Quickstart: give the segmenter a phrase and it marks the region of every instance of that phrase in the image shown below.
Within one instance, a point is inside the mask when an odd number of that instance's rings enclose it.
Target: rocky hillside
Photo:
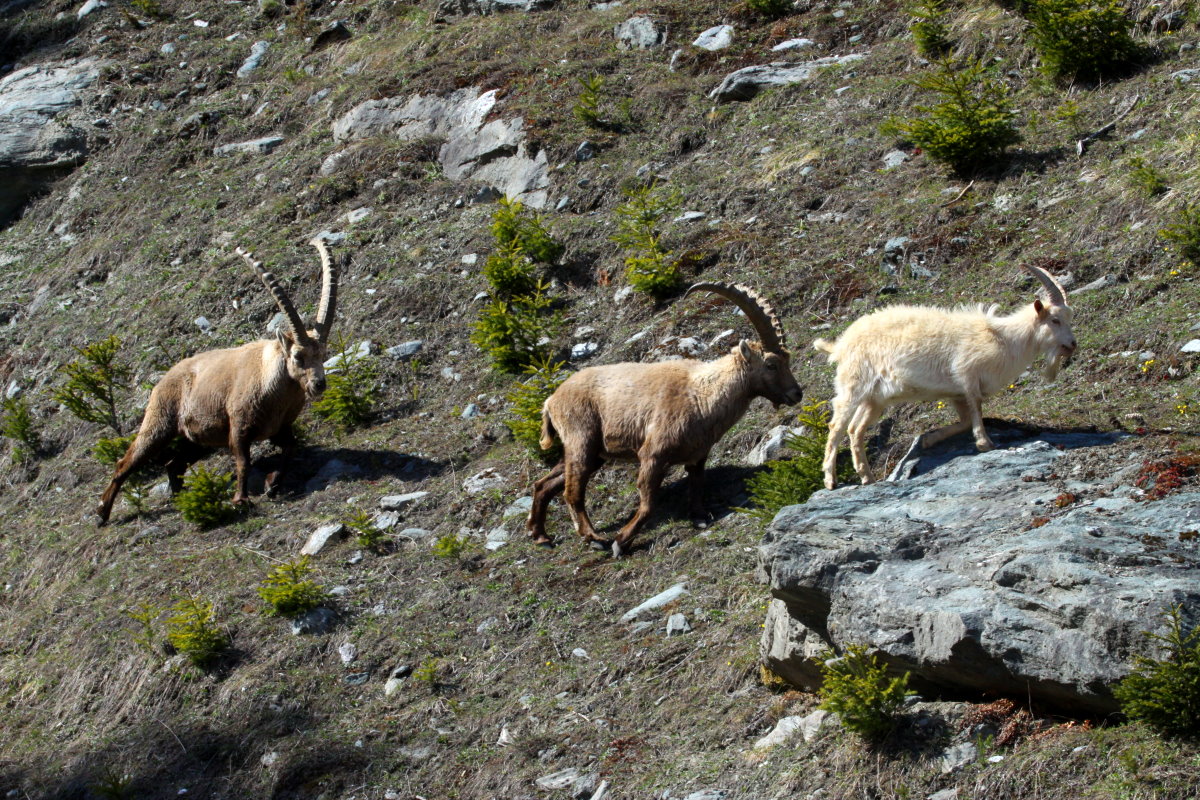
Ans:
[[[1195,8],[1182,0],[1127,3],[1139,51],[1129,67],[1097,80],[1051,78],[1018,3],[946,3],[944,25],[956,60],[980,59],[1009,94],[1020,141],[957,173],[890,127],[939,101],[917,82],[938,68],[915,51],[910,13],[893,1],[800,2],[767,15],[768,3],[665,0],[260,0],[0,1],[0,374],[7,420],[26,406],[38,441],[0,443],[0,715],[0,791],[11,797],[546,798],[1194,798],[1200,791],[1196,747],[1120,721],[1111,692],[1173,602],[1195,623],[1196,427],[1200,316],[1196,284],[1200,36]],[[627,285],[620,209],[636,186],[653,186],[666,205],[658,243],[689,281],[742,281],[769,298],[783,321],[806,404],[832,396],[832,371],[808,346],[886,303],[1029,303],[1038,287],[1019,267],[1047,268],[1068,286],[1080,351],[1052,387],[1030,371],[984,406],[1003,449],[983,457],[956,440],[918,465],[906,451],[912,435],[951,421],[944,403],[892,409],[869,444],[876,471],[899,469],[900,482],[819,494],[764,526],[747,512],[752,447],[798,412],[757,401],[711,454],[706,529],[690,525],[682,471],[667,478],[660,507],[623,560],[585,549],[557,501],[549,517],[560,546],[537,549],[523,535],[530,484],[546,469],[511,433],[513,376],[470,341],[492,289],[482,269],[498,248],[490,226],[504,196],[536,211],[562,250],[540,273],[557,320],[539,346],[570,365],[717,356],[752,330],[730,305],[670,291],[656,301]],[[118,501],[110,526],[97,529],[91,514],[111,472],[92,452],[99,439],[134,432],[154,381],[183,356],[275,335],[277,306],[233,248],[253,249],[311,321],[319,291],[314,235],[326,240],[342,272],[334,335],[374,370],[376,400],[365,421],[348,429],[306,411],[300,449],[275,498],[261,493],[276,450],[256,445],[250,510],[206,531],[183,519],[156,472],[139,502]],[[919,690],[884,743],[870,748],[815,708],[813,654],[866,643]],[[129,373],[118,385],[110,424],[80,421],[56,396],[79,349],[114,335]],[[256,588],[304,549],[332,600],[304,624],[266,615]],[[165,644],[166,617],[186,598],[209,604],[231,647],[202,670]],[[612,466],[592,479],[588,505],[603,534],[615,533],[637,502],[632,469]],[[359,547],[343,526],[360,514],[386,535],[378,549]],[[233,469],[224,451],[202,462],[219,472]]]

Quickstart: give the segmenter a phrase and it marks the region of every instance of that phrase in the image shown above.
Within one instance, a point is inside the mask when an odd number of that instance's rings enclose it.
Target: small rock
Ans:
[[[500,623],[497,617],[489,617],[479,624],[476,629],[477,633],[482,634],[495,628]]]
[[[958,800],[959,794],[957,787],[953,788],[942,790],[928,796],[926,800]]]
[[[788,438],[804,436],[808,429],[804,426],[790,426],[780,425],[771,429],[764,437],[747,455],[747,464],[751,466],[760,466],[771,460],[777,460],[787,457],[791,451],[787,444]]]
[[[681,353],[691,356],[697,356],[707,351],[708,347],[705,343],[693,337],[687,337],[678,340],[675,345]]]
[[[162,44],[160,52],[166,55],[172,54],[176,52],[176,44],[169,42]]]
[[[571,655],[576,658],[583,659],[589,659],[589,654],[585,649],[576,647],[572,650]]]
[[[579,778],[581,774],[579,770],[575,768],[566,768],[537,779],[535,781],[537,785],[543,788],[553,790],[566,788],[570,786]]]
[[[706,212],[692,210],[694,211],[687,211],[674,218],[672,222],[689,222],[699,220],[706,217]]]
[[[346,217],[348,224],[354,224],[363,220],[370,216],[373,211],[372,207],[362,207],[347,213]]]
[[[342,523],[334,523],[318,527],[310,536],[301,550],[301,554],[310,556],[318,554],[333,537],[345,535],[346,529]]]
[[[800,730],[805,742],[811,742],[817,735],[825,722],[831,719],[832,715],[828,711],[822,710],[816,710],[805,716],[801,722]]]
[[[414,541],[425,539],[433,535],[431,531],[421,528],[406,528],[399,532],[398,536]]]
[[[662,45],[665,41],[665,34],[650,17],[642,16],[635,16],[614,27],[614,35],[617,40],[617,47],[624,50],[653,48]]]
[[[1181,352],[1186,353],[1200,353],[1200,339],[1194,339],[1181,346]]]
[[[780,43],[770,49],[775,52],[794,49],[802,49],[816,46],[816,41],[805,38],[793,38]]]
[[[765,749],[786,742],[800,729],[804,717],[798,716],[786,716],[779,720],[771,731],[756,741],[752,747],[756,750]]]
[[[393,495],[382,497],[379,504],[381,509],[387,511],[397,511],[420,500],[430,493],[427,491],[419,491],[398,495]]]
[[[310,51],[315,51],[338,42],[346,41],[352,38],[352,33],[341,20],[335,20],[314,37]]]
[[[482,416],[482,411],[476,403],[469,403],[463,410],[460,415],[462,419],[470,419]]]
[[[335,625],[337,618],[336,614],[331,608],[319,607],[296,618],[291,621],[291,630],[294,635],[319,635],[327,632]]]
[[[970,763],[974,762],[978,754],[977,746],[973,743],[967,742],[947,748],[939,757],[942,773],[947,774],[955,771]]]
[[[348,673],[344,676],[343,681],[348,685],[363,685],[369,681],[371,674],[369,670],[360,672]]]
[[[338,647],[338,651],[340,659],[344,665],[348,665],[354,662],[357,657],[357,648],[353,643],[347,642]]]
[[[258,68],[264,55],[270,47],[270,43],[266,41],[256,41],[251,47],[250,55],[239,68],[236,73],[239,78],[246,77]]]
[[[1072,294],[1075,294],[1103,289],[1117,284],[1117,275],[1109,273],[1100,278],[1073,290]]]
[[[393,358],[403,361],[409,360],[422,350],[424,343],[422,340],[414,340],[388,348],[384,351]]]
[[[203,333],[211,335],[213,334],[213,326],[209,320],[203,316],[195,318],[194,323]]]
[[[463,490],[470,494],[476,494],[486,490],[503,486],[507,483],[507,478],[500,474],[493,468],[488,468],[465,480],[462,485]]]
[[[592,355],[599,349],[599,345],[594,342],[582,342],[572,346],[570,356],[572,360],[579,360],[588,358]]]
[[[886,169],[893,169],[902,165],[909,158],[908,154],[900,150],[892,150],[883,156],[883,162]]]
[[[240,153],[245,153],[253,155],[265,155],[270,153],[284,142],[284,137],[271,136],[252,140],[218,146],[214,150],[214,155],[221,156],[232,155]]]
[[[589,141],[584,140],[577,148],[574,156],[576,162],[585,162],[595,157],[599,151],[596,145]]]
[[[351,362],[369,357],[371,354],[375,344],[370,340],[364,340],[355,347],[347,351],[347,355]],[[343,353],[338,353],[326,361],[323,366],[327,373],[336,372],[342,370]]]
[[[724,800],[728,796],[728,792],[724,790],[710,789],[706,789],[687,795],[683,800]]]
[[[102,9],[108,7],[108,3],[101,0],[88,0],[77,11],[77,18],[81,19],[89,15],[94,12]]]
[[[692,630],[684,614],[680,613],[676,613],[669,616],[666,626],[666,636],[669,637],[686,634]]]
[[[390,674],[388,679],[385,684],[384,691],[385,697],[393,694],[402,686],[404,681],[411,673],[411,666],[403,665],[394,669]]]
[[[710,51],[714,51],[729,47],[732,43],[734,28],[730,25],[720,25],[708,29],[703,32],[693,41],[692,45],[696,47]]]
[[[622,622],[630,622],[636,620],[645,613],[657,610],[687,594],[686,583],[679,583],[650,598],[634,608],[628,611],[620,618]]]
[[[495,527],[487,534],[485,542],[485,549],[492,551],[497,550],[505,546],[509,542],[510,536],[509,532],[503,527]]]
[[[372,523],[376,530],[385,531],[391,529],[400,522],[400,516],[397,512],[391,511],[387,511],[378,514],[374,517]]]
[[[615,291],[613,298],[614,303],[621,304],[632,296],[634,290],[632,286],[627,285]]]

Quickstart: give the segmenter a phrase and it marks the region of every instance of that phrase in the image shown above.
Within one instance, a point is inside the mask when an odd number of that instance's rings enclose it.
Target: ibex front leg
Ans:
[[[619,533],[612,544],[613,557],[620,557],[628,552],[630,542],[653,511],[653,502],[669,466],[666,461],[655,457],[643,457],[641,461],[637,482],[639,493],[639,507],[634,516]]]

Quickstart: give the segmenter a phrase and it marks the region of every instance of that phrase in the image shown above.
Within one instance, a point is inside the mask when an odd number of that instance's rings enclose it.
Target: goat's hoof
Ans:
[[[613,543],[608,540],[600,539],[589,539],[589,547],[594,550],[599,551],[607,551]]]
[[[556,543],[552,538],[546,537],[541,537],[532,539],[534,545],[548,549],[553,548]]]
[[[620,558],[625,555],[627,552],[619,541],[614,540],[611,545],[611,551],[614,558]]]
[[[104,515],[99,513],[95,513],[93,517],[95,524],[98,528],[107,526],[108,522],[108,517]]]
[[[986,442],[982,443],[977,442],[976,444],[977,450],[981,453],[992,451],[994,449],[994,445],[990,442]]]

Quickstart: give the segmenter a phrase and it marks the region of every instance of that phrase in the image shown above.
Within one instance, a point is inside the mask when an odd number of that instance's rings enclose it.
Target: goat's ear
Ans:
[[[283,349],[285,354],[290,353],[291,346],[293,342],[290,333],[285,328],[281,327],[276,331],[276,338],[278,342]]]
[[[733,350],[736,351],[741,358],[748,362],[753,362],[758,356],[748,340],[742,339],[739,343]]]
[[[1039,318],[1044,318],[1046,315],[1046,307],[1039,298],[1034,300],[1034,308],[1036,313],[1038,314]]]

